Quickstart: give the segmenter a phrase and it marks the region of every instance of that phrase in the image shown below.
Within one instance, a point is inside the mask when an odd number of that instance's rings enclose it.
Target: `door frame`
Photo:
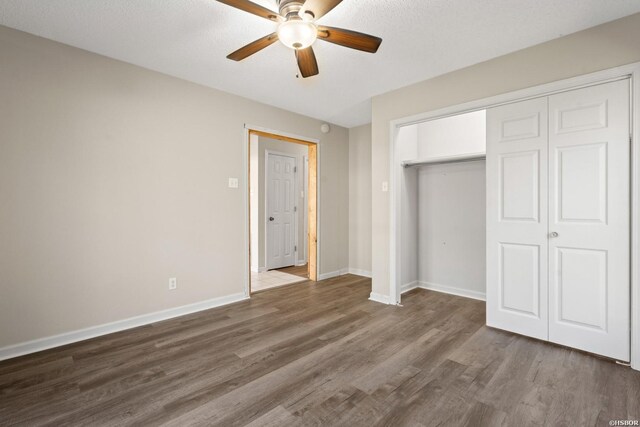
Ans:
[[[264,231],[265,269],[269,271],[268,258],[268,233],[267,235],[268,220],[267,207],[269,206],[268,202],[269,188],[268,184],[269,174],[269,156],[274,155],[292,158],[294,159],[294,168],[297,168],[297,159],[296,155],[272,150],[265,150],[265,188],[264,213],[265,211],[264,220]],[[297,207],[297,203],[294,218],[295,240],[295,245],[299,245],[299,237]],[[298,172],[294,172],[294,197],[298,198],[298,180],[295,174]],[[295,251],[294,260],[294,265],[297,265],[298,257],[297,251]]]
[[[490,108],[604,83],[625,79],[629,79],[631,123],[630,135],[632,139],[631,146],[631,252],[631,299],[631,365],[633,369],[640,370],[640,62],[621,66],[498,95],[390,121],[389,168],[390,227],[389,232],[389,304],[401,304],[400,264],[401,233],[397,232],[398,220],[401,216],[401,207],[398,202],[402,184],[398,177],[402,167],[395,157],[396,145],[399,129],[405,126]]]
[[[304,251],[303,259],[304,263],[300,264],[300,259],[297,260],[297,265],[301,265],[308,264],[308,233],[304,233],[303,238],[303,242],[302,246]],[[302,169],[303,177],[303,182],[308,182],[308,154],[302,157],[303,159]],[[308,217],[309,213],[307,208],[306,210],[305,208],[303,217],[304,225],[304,229],[308,231]],[[303,206],[308,207],[308,188],[305,188]]]
[[[246,183],[243,187],[245,204],[244,273],[244,293],[247,298],[251,298],[251,291],[250,287],[251,273],[250,194],[250,150],[251,136],[261,136],[274,139],[308,146],[309,172],[307,194],[307,217],[308,225],[307,229],[308,241],[307,255],[308,263],[309,280],[317,281],[319,274],[321,240],[320,236],[321,226],[320,220],[321,206],[320,193],[321,189],[320,180],[321,165],[320,158],[320,140],[297,135],[281,131],[245,124],[243,130],[243,149],[244,153],[243,168],[243,173]]]

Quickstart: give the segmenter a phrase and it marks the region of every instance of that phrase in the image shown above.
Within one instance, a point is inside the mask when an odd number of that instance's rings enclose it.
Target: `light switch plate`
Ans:
[[[383,182],[382,183],[382,191],[384,192],[388,192],[388,183],[389,182],[385,181]]]
[[[238,188],[239,186],[238,178],[229,178],[228,183],[228,187],[231,188]]]

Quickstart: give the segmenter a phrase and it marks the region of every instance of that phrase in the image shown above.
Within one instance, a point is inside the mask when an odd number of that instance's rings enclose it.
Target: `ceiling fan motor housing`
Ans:
[[[287,20],[294,18],[299,18],[299,12],[302,8],[304,2],[299,0],[277,0],[278,5],[280,14],[282,16]],[[312,20],[313,14],[307,12]]]

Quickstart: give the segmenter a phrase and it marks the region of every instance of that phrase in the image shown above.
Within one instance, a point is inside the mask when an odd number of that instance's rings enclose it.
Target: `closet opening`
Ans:
[[[472,160],[475,149],[462,154],[425,152],[420,126],[443,119],[451,119],[469,113],[486,114],[486,245],[485,249],[487,326],[505,330],[589,352],[630,364],[633,369],[640,369],[640,224],[638,209],[640,205],[640,119],[640,62],[494,96],[390,121],[389,182],[389,298],[372,293],[371,300],[400,305],[402,292],[423,285],[424,266],[419,225],[423,223],[419,193],[421,183],[419,169],[427,165],[442,164],[454,157],[458,160]],[[456,267],[462,268],[467,260],[460,254]],[[387,183],[382,182],[382,191],[386,191]],[[377,279],[384,282],[384,274]]]
[[[403,166],[397,170],[396,183],[401,190],[396,196],[396,202],[399,212],[397,232],[401,233],[401,247],[396,250],[398,256],[397,265],[400,288],[399,294],[418,288],[423,288],[483,300],[486,293],[486,182],[485,178],[486,124],[486,109],[422,122],[399,128],[395,146],[395,159]]]

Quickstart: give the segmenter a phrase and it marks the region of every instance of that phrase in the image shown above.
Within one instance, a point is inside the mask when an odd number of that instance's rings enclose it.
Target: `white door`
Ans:
[[[309,171],[308,156],[303,156],[303,169],[304,167],[303,176],[303,190],[301,190],[302,198],[303,213],[304,223],[304,228],[303,239],[301,251],[303,252],[303,258],[301,259],[304,263],[308,263],[308,183],[309,177],[308,173]]]
[[[267,248],[266,255],[267,269],[272,269],[295,265],[295,190],[295,158],[286,156],[267,153],[266,194],[266,244]]]
[[[547,259],[547,237],[548,225],[547,210],[548,118],[546,97],[493,108],[487,110],[487,325],[541,339],[548,340]]]
[[[549,96],[550,127],[549,138],[550,175],[549,196],[550,227],[549,248],[550,317],[549,334],[550,341],[617,359],[626,361],[630,360],[630,272],[630,201],[629,80],[624,80]]]

